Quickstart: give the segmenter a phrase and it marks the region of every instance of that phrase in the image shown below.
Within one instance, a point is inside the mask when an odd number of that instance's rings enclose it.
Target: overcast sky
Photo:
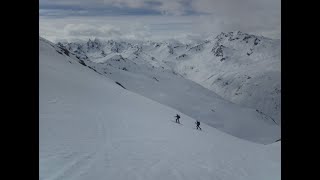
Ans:
[[[190,41],[209,36],[214,36],[221,32],[237,31],[238,30],[249,33],[280,39],[281,29],[281,0],[39,0],[40,4],[39,30],[41,36],[55,42],[62,40],[86,39],[96,37],[104,39],[163,40],[164,39],[177,39],[186,41]]]

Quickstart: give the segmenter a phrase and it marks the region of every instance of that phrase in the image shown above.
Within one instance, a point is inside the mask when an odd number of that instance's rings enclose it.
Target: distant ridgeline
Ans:
[[[256,109],[271,117],[277,124],[281,125],[280,113],[281,111],[281,58],[281,41],[277,39],[272,39],[261,36],[252,35],[238,31],[236,32],[222,33],[215,37],[211,37],[202,41],[201,43],[195,43],[185,44],[175,40],[159,42],[150,41],[138,42],[132,42],[96,39],[85,42],[80,42],[58,43],[58,46],[63,47],[80,58],[89,60],[102,65],[116,66],[118,68],[128,72],[133,71],[133,66],[142,64],[152,69],[159,68],[163,70],[168,70],[187,79],[189,79],[201,85],[218,94],[222,97],[237,104]]]

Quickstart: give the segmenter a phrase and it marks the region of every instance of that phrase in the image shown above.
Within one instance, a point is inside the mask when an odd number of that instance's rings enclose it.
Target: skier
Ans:
[[[197,129],[200,129],[201,130],[200,126],[200,122],[198,121],[196,121]]]
[[[180,124],[179,118],[180,120],[180,116],[178,114],[174,117],[176,117],[176,123],[179,123]]]

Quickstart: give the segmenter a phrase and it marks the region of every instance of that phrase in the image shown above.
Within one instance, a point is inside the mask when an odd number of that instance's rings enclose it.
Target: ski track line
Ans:
[[[106,152],[106,148],[107,142],[106,137],[107,139],[105,127],[102,117],[100,112],[97,118],[98,121],[97,125],[100,125],[101,122],[103,124],[97,128],[101,131],[98,133],[102,135],[100,142],[102,140],[103,145],[99,147],[99,142],[97,142],[97,146],[98,146],[95,152],[93,152],[85,154],[64,166],[64,167],[54,175],[46,179],[47,180],[51,180],[72,179],[77,179],[87,173],[88,169],[98,160],[99,154]],[[71,152],[73,153],[67,153],[67,156],[64,157],[72,157],[76,154],[79,154],[75,152]]]
[[[180,172],[177,168],[173,168],[171,171],[174,176],[175,176],[177,180],[182,180],[186,179],[183,174],[183,173]]]
[[[78,179],[88,173],[88,170],[96,163],[98,163],[101,158],[98,157],[104,157],[102,156],[106,151],[107,153],[106,144],[107,143],[106,136],[106,132],[104,123],[102,118],[102,114],[103,113],[99,112],[96,118],[96,120],[95,122],[98,127],[97,126],[98,133],[98,137],[100,136],[96,143],[96,151],[93,155],[91,159],[89,159],[87,165],[80,169],[80,173],[74,176],[73,179]]]
[[[86,166],[96,153],[91,153],[89,154],[81,156],[83,157],[78,158],[75,160],[71,162],[66,165],[59,171],[54,175],[46,179],[47,180],[54,180],[67,179],[71,179],[73,175],[74,176],[77,175],[78,170],[82,167],[86,167]]]
[[[115,148],[112,143],[112,132],[110,126],[105,126],[105,120],[102,114],[102,112],[99,112],[98,123],[99,124],[101,125],[100,128],[102,132],[101,133],[103,137],[102,138],[103,142],[102,142],[103,144],[99,152],[100,153],[102,154],[104,167],[110,167],[113,165],[111,164],[110,163],[112,158],[111,157],[110,152],[112,152],[111,149],[115,149]],[[110,123],[112,123],[111,121]]]

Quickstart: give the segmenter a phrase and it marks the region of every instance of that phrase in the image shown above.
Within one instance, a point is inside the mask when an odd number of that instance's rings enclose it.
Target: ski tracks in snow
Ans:
[[[52,180],[69,179],[76,179],[75,177],[82,174],[78,174],[82,172],[83,172],[90,166],[90,162],[93,158],[95,154],[96,153],[90,153],[92,154],[87,154],[81,155],[81,156],[76,158],[72,161],[64,166],[57,172],[54,174],[49,178],[46,180]]]
[[[85,152],[78,152],[72,151],[74,152],[68,152],[67,149],[63,149],[60,153],[53,155],[48,156],[42,160],[42,164],[54,160],[56,160],[54,164],[59,167],[59,166],[63,166],[59,170],[53,173],[50,177],[46,178],[46,180],[50,180],[73,179],[82,179],[88,173],[90,168],[100,160],[101,155],[105,155],[104,163],[108,163],[108,156],[107,149],[109,149],[111,144],[110,137],[110,131],[106,130],[104,122],[100,112],[97,117],[93,123],[96,123],[97,127],[97,138],[95,143],[95,147],[92,147],[91,151]],[[61,162],[58,161],[63,161]]]

